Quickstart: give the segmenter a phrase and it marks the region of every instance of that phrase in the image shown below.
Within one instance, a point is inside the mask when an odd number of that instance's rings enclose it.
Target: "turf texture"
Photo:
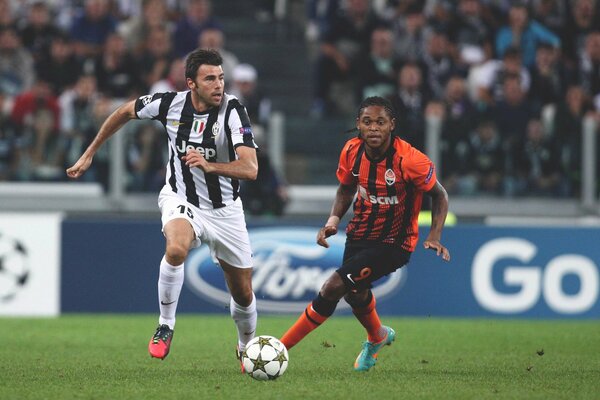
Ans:
[[[260,382],[241,374],[234,353],[236,338],[234,326],[228,315],[179,315],[170,355],[163,361],[149,358],[147,344],[155,329],[157,317],[146,315],[99,315],[67,315],[52,319],[0,318],[2,337],[0,353],[0,399],[274,399],[596,399],[600,398],[600,321],[532,321],[495,319],[381,318],[396,330],[397,338],[393,345],[382,350],[377,365],[367,373],[353,372],[352,365],[366,334],[352,316],[334,316],[290,351],[290,364],[285,374],[276,381]],[[279,336],[295,321],[295,316],[260,316],[257,333]]]

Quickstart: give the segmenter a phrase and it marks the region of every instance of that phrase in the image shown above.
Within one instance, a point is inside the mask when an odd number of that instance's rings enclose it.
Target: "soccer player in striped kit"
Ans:
[[[166,182],[160,193],[158,201],[162,216],[162,230],[166,240],[166,249],[160,265],[158,292],[160,314],[158,328],[149,343],[149,352],[152,357],[163,359],[168,355],[174,331],[176,309],[184,277],[184,262],[190,249],[198,246],[203,242],[208,243],[214,260],[221,266],[231,295],[230,310],[238,331],[238,358],[246,343],[254,337],[257,318],[256,301],[252,288],[252,254],[241,201],[239,195],[239,179],[255,180],[258,168],[255,144],[247,112],[235,97],[224,92],[224,78],[221,55],[213,50],[198,49],[188,55],[185,69],[188,91],[160,93],[144,96],[126,103],[113,112],[102,125],[95,138],[77,162],[66,171],[70,178],[79,178],[90,166],[94,155],[103,143],[127,122],[133,119],[153,119],[161,122],[168,137],[169,160],[167,164]]]
[[[370,289],[373,282],[407,264],[418,240],[418,228],[417,221],[424,192],[432,197],[432,225],[428,236],[423,243],[425,248],[433,250],[446,261],[450,260],[450,253],[440,242],[442,230],[448,210],[448,197],[446,191],[437,180],[434,165],[425,155],[398,137],[391,135],[395,125],[394,113],[390,102],[380,97],[369,97],[361,103],[356,121],[358,137],[348,140],[341,153],[337,173],[339,184],[330,217],[317,234],[317,244],[329,248],[326,238],[337,233],[339,222],[351,205],[357,192],[354,208],[354,214],[346,229],[347,237],[342,266],[329,277],[314,300],[310,303],[293,326],[280,339],[289,350],[333,314],[338,302],[343,298],[351,305],[354,314],[367,331],[367,339],[353,367],[358,371],[367,371],[375,364],[380,349],[385,345],[389,345],[395,340],[395,332],[392,328],[382,325],[375,307],[376,301]]]

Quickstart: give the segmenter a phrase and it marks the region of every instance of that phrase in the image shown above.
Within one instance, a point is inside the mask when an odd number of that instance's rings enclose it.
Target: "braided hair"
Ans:
[[[390,118],[391,119],[395,119],[396,115],[395,111],[390,101],[382,97],[377,96],[373,96],[364,99],[359,106],[357,114],[357,119],[359,119],[364,109],[370,106],[380,106],[384,108]],[[358,136],[360,137],[360,133],[356,127],[346,131],[345,133],[349,133],[358,132]]]
[[[391,119],[395,119],[396,116],[395,111],[390,101],[382,97],[376,96],[372,96],[374,97],[369,97],[363,100],[360,105],[357,114],[357,118],[359,118],[364,109],[370,106],[380,106],[384,108],[388,114]]]

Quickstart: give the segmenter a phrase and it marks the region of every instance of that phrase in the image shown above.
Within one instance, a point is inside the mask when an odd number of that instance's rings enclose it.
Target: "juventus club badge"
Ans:
[[[215,137],[219,134],[220,129],[220,125],[218,121],[215,121],[212,128],[212,136]]]
[[[387,169],[384,176],[387,184],[389,186],[393,185],[396,181],[396,177],[394,171],[391,169]]]

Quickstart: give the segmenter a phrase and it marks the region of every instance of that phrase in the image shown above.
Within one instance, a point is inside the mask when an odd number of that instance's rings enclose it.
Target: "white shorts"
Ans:
[[[170,190],[164,190],[159,194],[158,203],[162,215],[161,217],[163,233],[167,223],[173,219],[182,218],[187,220],[193,228],[196,238],[192,243],[192,248],[199,247],[203,242],[209,246],[213,260],[217,263],[219,259],[234,267],[241,268],[252,268],[252,253],[244,215],[243,207],[240,198],[230,205],[216,209],[200,209],[184,200]]]

